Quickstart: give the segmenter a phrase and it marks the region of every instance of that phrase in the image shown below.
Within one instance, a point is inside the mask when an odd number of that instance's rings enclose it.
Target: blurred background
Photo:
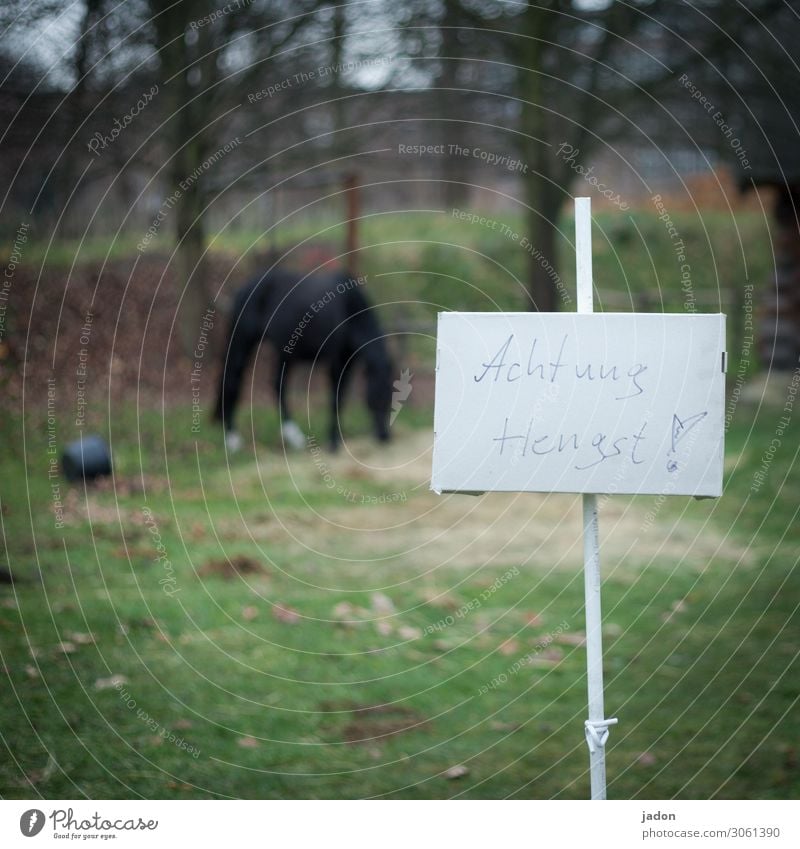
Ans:
[[[580,509],[572,496],[434,497],[429,491],[436,314],[444,310],[576,310],[572,198],[592,198],[596,310],[619,312],[725,312],[729,330],[726,490],[719,502],[618,497],[603,504],[608,713],[622,719],[609,744],[610,797],[793,797],[800,790],[798,689],[796,396],[800,350],[800,87],[798,6],[789,0],[646,0],[277,2],[6,1],[0,11],[0,385],[4,397],[0,632],[4,664],[1,795],[15,797],[586,797]],[[248,371],[241,425],[246,450],[231,457],[211,420],[232,297],[245,281],[275,264],[304,274],[337,267],[363,276],[387,338],[397,378],[391,447],[373,444],[358,380],[343,421],[347,444],[340,454],[283,451],[266,349]],[[92,431],[109,440],[115,475],[93,482],[65,480],[59,458],[72,439]],[[324,378],[312,369],[290,389],[306,434],[321,433],[327,414]]]

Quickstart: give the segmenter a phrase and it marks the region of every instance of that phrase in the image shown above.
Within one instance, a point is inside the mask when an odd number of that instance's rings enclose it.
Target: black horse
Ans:
[[[234,425],[234,412],[240,393],[243,374],[254,350],[264,340],[269,341],[277,353],[273,383],[279,405],[283,438],[293,449],[305,446],[305,437],[289,413],[284,389],[291,369],[297,362],[311,362],[314,367],[326,365],[331,384],[331,418],[329,434],[330,445],[335,451],[340,440],[339,413],[347,385],[357,363],[363,363],[366,371],[367,404],[372,416],[375,435],[380,442],[389,440],[389,420],[392,392],[392,366],[381,327],[363,290],[364,278],[350,276],[343,272],[325,272],[304,276],[276,268],[249,282],[236,294],[215,413],[215,418],[223,423],[229,450],[237,450],[242,444]]]

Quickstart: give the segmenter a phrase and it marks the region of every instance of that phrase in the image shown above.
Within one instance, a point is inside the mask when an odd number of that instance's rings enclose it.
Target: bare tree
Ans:
[[[544,311],[558,310],[559,300],[550,266],[557,266],[558,217],[575,176],[574,161],[565,152],[579,152],[583,164],[599,145],[608,145],[624,131],[631,132],[623,117],[616,116],[615,110],[630,111],[642,97],[638,82],[632,76],[639,48],[635,42],[651,21],[638,6],[654,9],[659,0],[646,4],[612,2],[599,7],[567,0],[518,4],[493,4],[476,12],[477,6],[467,2],[475,24],[490,29],[501,52],[515,69],[511,94],[519,108],[518,147],[527,168],[523,173],[528,239],[549,262],[542,262],[531,253],[528,274],[528,291],[532,308]]]
[[[192,0],[168,6],[149,0],[155,48],[160,65],[158,74],[164,129],[162,137],[169,166],[172,197],[178,198],[175,207],[177,250],[176,270],[180,286],[185,286],[180,324],[185,349],[192,351],[201,318],[212,297],[205,258],[206,227],[204,210],[219,185],[209,164],[220,159],[230,146],[237,146],[254,116],[252,108],[248,119],[248,99],[257,96],[267,72],[282,64],[277,60],[309,22],[317,3],[271,3],[259,8],[249,4],[234,4],[235,10],[220,9],[210,0]]]

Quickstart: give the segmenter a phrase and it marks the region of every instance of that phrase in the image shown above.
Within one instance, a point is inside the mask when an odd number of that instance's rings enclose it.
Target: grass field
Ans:
[[[745,282],[767,283],[773,267],[771,241],[764,215],[754,212],[692,214],[666,211],[668,221],[660,220],[655,207],[626,213],[599,211],[593,217],[594,269],[599,308],[628,311],[644,302],[651,310],[684,311],[688,301],[705,308],[735,305]],[[398,301],[412,317],[431,317],[439,308],[482,309],[519,309],[524,300],[526,270],[531,250],[524,246],[525,222],[520,214],[479,212],[477,221],[458,219],[450,208],[366,213],[359,224],[359,268],[371,275],[370,285],[379,300]],[[338,251],[345,243],[345,225],[331,223],[328,218],[300,217],[300,212],[259,233],[237,228],[235,222],[209,239],[211,253],[233,257],[245,274],[251,258],[266,249],[274,248],[290,260],[308,246],[324,241]],[[68,268],[76,262],[98,264],[122,257],[136,256],[137,236],[128,234],[113,241],[96,237],[76,242],[58,243],[35,242],[26,249],[26,261],[37,266],[43,262],[50,268]],[[559,223],[560,240],[557,266],[567,294],[574,293],[574,225],[571,215],[563,214]],[[154,240],[145,255],[172,253],[173,247],[163,238]],[[678,245],[683,245],[685,260],[679,260]],[[564,301],[564,309],[574,309],[574,304]]]
[[[49,476],[48,425],[43,403],[7,418],[0,464],[4,555],[15,584],[0,586],[0,629],[4,670],[0,795],[4,797],[491,798],[584,798],[588,795],[587,754],[583,736],[586,697],[579,500],[572,496],[504,495],[437,497],[429,491],[431,410],[427,396],[414,394],[397,419],[389,449],[370,441],[366,418],[355,406],[346,417],[347,448],[336,456],[309,451],[283,455],[275,413],[265,408],[243,415],[242,431],[257,437],[236,457],[226,458],[219,433],[205,422],[191,434],[189,410],[157,403],[94,406],[93,419],[114,445],[115,481],[86,490]],[[735,405],[727,438],[725,495],[719,501],[613,497],[601,509],[607,714],[621,719],[608,742],[609,797],[796,798],[800,792],[800,617],[797,592],[798,426],[792,415],[759,486],[755,485],[782,415],[790,375],[778,388],[779,405]],[[481,250],[513,270],[504,275],[449,244],[475,244],[476,225],[437,229],[437,243],[420,240],[430,222],[418,219],[382,250],[382,265],[405,279],[380,274],[377,247],[362,254],[380,299],[407,290],[409,320],[429,320],[436,304],[465,309],[516,308],[524,257],[491,232]],[[664,308],[682,310],[685,299],[661,222],[649,217],[650,237],[623,243],[622,261],[596,236],[596,277],[601,296],[660,291]],[[749,251],[746,275],[734,241],[712,217],[694,231],[692,265],[698,300],[767,274],[767,248]],[[312,434],[323,432],[322,406],[315,403],[305,427]],[[758,219],[743,218],[741,230],[758,240]],[[415,366],[425,368],[425,347],[414,350]],[[688,241],[691,220],[680,225]]]

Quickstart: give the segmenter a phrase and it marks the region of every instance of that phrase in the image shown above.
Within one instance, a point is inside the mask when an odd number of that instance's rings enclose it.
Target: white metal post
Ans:
[[[588,697],[588,718],[585,724],[585,733],[590,755],[591,799],[606,799],[605,745],[609,726],[617,723],[616,719],[606,720],[604,714],[602,645],[601,584],[599,549],[599,527],[596,494],[583,494],[584,571]],[[591,198],[575,198],[576,263],[577,275],[577,313],[593,313],[592,253],[591,248]]]

